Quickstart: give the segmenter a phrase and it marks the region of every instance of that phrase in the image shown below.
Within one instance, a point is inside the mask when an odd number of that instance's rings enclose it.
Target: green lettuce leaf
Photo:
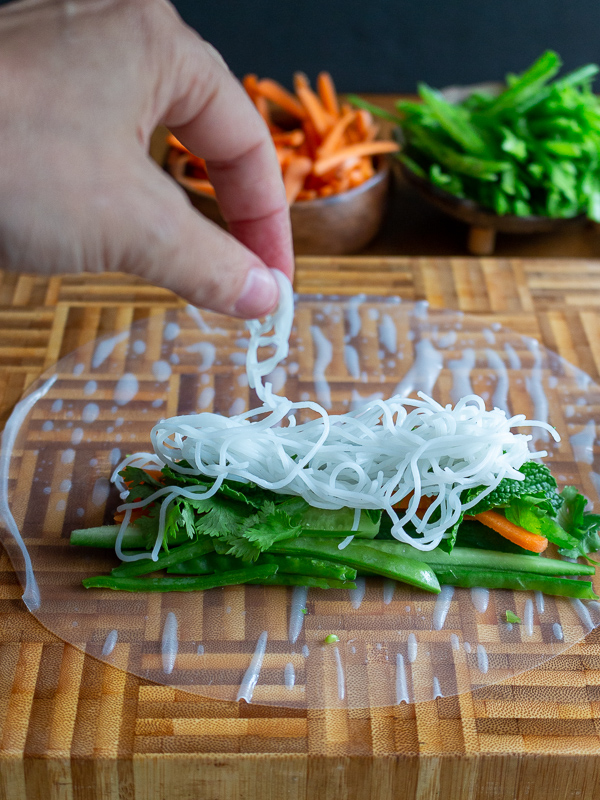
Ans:
[[[512,500],[510,504],[505,510],[506,518],[514,524],[519,526],[532,533],[540,535],[546,538],[551,542],[562,547],[575,547],[578,540],[568,533],[559,523],[556,518],[549,516],[544,499],[531,496],[525,496],[521,498]]]
[[[600,550],[600,515],[586,514],[585,510],[588,500],[573,487],[568,486],[561,493],[563,503],[559,512],[558,520],[574,539],[576,544],[561,549],[559,553],[565,557],[574,558],[583,556],[589,559],[588,553]]]

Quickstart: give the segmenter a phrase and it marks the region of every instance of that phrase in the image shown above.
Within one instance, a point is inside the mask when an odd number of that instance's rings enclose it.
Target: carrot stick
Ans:
[[[257,90],[258,78],[256,74],[246,74],[242,80],[243,85],[246,91],[250,97],[254,100],[257,94],[258,94]]]
[[[394,152],[399,149],[393,142],[374,141],[378,130],[370,113],[364,109],[355,110],[346,102],[339,102],[331,75],[323,70],[318,76],[314,92],[305,73],[296,72],[292,78],[297,97],[271,78],[259,79],[256,74],[247,74],[243,79],[244,88],[267,124],[275,146],[284,181],[289,202],[308,200],[340,193],[359,185],[376,174],[372,156],[381,153]],[[167,138],[169,149],[165,162],[166,167],[175,180],[190,189],[214,196],[214,190],[207,176],[205,161],[191,154],[171,133]],[[275,106],[285,112],[286,120],[277,125],[270,116]],[[312,161],[312,168],[307,170],[306,157]],[[287,115],[293,116],[292,126],[288,125]]]
[[[171,133],[169,132],[166,137],[166,141],[169,146],[174,148],[182,152],[187,153],[189,152],[185,146]]]
[[[340,115],[338,100],[334,84],[330,74],[324,71],[319,74],[317,78],[317,90],[322,103],[327,112],[336,118]]]
[[[295,73],[294,78],[294,87],[297,95],[300,101],[319,136],[323,138],[334,121],[325,109],[319,98],[311,89],[307,77],[302,73]]]
[[[309,81],[305,73],[298,71],[294,73],[293,78],[294,88],[297,94],[299,87],[310,88]]]
[[[299,193],[303,188],[306,177],[311,171],[313,162],[310,158],[301,156],[295,156],[290,160],[283,176],[284,185],[286,193],[286,196],[289,206],[295,201]]]
[[[431,504],[437,499],[433,496],[421,496],[418,506],[417,510],[422,511],[427,510]],[[400,501],[394,505],[394,509],[401,510],[407,510],[410,502],[413,496],[412,490],[411,493],[405,497]]]
[[[214,197],[216,196],[215,190],[210,181],[206,179],[197,179],[186,176],[179,179],[182,184],[187,187],[198,192]]]
[[[365,109],[359,109],[357,112],[357,128],[362,140],[367,140],[370,136],[373,126],[373,122],[372,117],[369,111]]]
[[[273,140],[276,146],[285,145],[283,146],[298,147],[305,141],[305,134],[300,128],[289,131],[285,131],[273,134]]]
[[[334,125],[327,134],[317,151],[317,157],[320,159],[333,154],[340,144],[348,127],[356,119],[356,112],[352,111],[342,116]]]
[[[349,159],[363,156],[395,152],[400,148],[396,143],[389,141],[376,141],[374,142],[365,142],[353,144],[339,150],[335,153],[325,158],[316,160],[313,170],[314,174],[319,175],[323,175]]]
[[[364,157],[360,159],[361,172],[362,170],[363,181],[365,181],[372,177],[375,173],[372,160],[370,157]]]
[[[293,116],[302,119],[306,116],[306,112],[304,108],[292,94],[274,80],[268,79],[263,79],[257,82],[256,88],[257,94],[269,100],[279,106]]]
[[[282,171],[286,168],[290,160],[294,156],[294,151],[292,148],[281,146],[277,146],[276,151],[277,157]]]
[[[540,553],[544,551],[548,545],[548,540],[543,536],[529,532],[511,522],[502,515],[494,511],[486,511],[474,516],[474,518],[495,531],[505,538],[525,549],[533,552]]]
[[[296,199],[300,201],[314,200],[317,196],[317,191],[312,189],[308,190],[304,190],[300,191]]]

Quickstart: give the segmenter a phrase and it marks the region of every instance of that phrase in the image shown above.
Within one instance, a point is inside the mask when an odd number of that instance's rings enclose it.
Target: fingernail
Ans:
[[[273,310],[277,302],[279,293],[277,284],[269,269],[254,267],[249,272],[241,295],[234,307],[236,313],[247,318],[254,318],[263,316]]]

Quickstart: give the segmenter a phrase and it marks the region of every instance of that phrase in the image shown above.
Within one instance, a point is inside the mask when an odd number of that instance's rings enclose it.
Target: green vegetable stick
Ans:
[[[278,566],[278,577],[284,574],[292,574],[343,581],[352,580],[356,577],[356,570],[344,564],[301,556],[293,556],[277,555],[270,553],[262,553],[254,564],[274,564]],[[204,558],[179,563],[169,568],[169,572],[173,574],[202,574],[243,568],[247,563],[233,556],[212,553]]]
[[[163,552],[155,562],[149,558],[137,560],[132,562],[123,562],[110,573],[114,577],[129,577],[147,574],[161,570],[176,564],[208,553],[214,550],[214,543],[208,536],[197,541],[171,548],[168,553]]]
[[[559,576],[568,575],[592,575],[596,572],[594,566],[540,556],[490,551],[475,548],[455,547],[450,554],[438,548],[430,551],[420,551],[410,545],[395,541],[375,540],[362,545],[390,555],[398,555],[410,559],[414,559],[427,563],[437,571],[438,567],[463,567],[515,572],[519,571],[538,574]]]
[[[429,565],[415,559],[408,559],[399,554],[389,554],[372,547],[376,542],[352,542],[340,551],[335,541],[310,537],[300,537],[296,539],[278,542],[271,548],[271,552],[292,555],[301,554],[319,558],[334,559],[339,562],[347,564],[359,570],[365,570],[409,584],[433,593],[440,593],[440,586],[434,572]]]
[[[526,101],[530,101],[545,83],[557,74],[561,66],[561,60],[554,51],[546,51],[541,57],[519,77],[515,83],[499,95],[487,110],[487,114],[496,114]]]
[[[201,575],[210,574],[215,571],[213,567],[209,562],[207,556],[199,556],[199,557],[183,562],[175,564],[167,568],[167,573],[170,574],[193,575]]]
[[[343,581],[352,580],[356,577],[356,570],[347,565],[326,560],[301,556],[277,555],[270,553],[262,553],[256,563],[269,563],[278,565],[278,578],[283,574],[296,574]]]
[[[132,577],[116,577],[112,575],[106,575],[88,578],[82,581],[85,588],[103,588],[135,592],[151,592],[192,591],[205,590],[222,586],[244,584],[254,580],[259,581],[265,580],[275,575],[277,571],[276,565],[265,565],[257,567],[249,567],[244,569],[203,576],[168,576],[146,578]]]
[[[458,106],[454,106],[447,102],[441,94],[420,82],[418,89],[420,95],[442,127],[466,152],[478,156],[486,156],[488,149],[485,140],[470,122],[466,110]]]
[[[423,128],[410,130],[410,144],[419,149],[451,170],[485,181],[494,181],[502,170],[511,168],[511,163],[506,161],[483,159],[473,156],[461,154],[439,141],[430,133]]]
[[[329,589],[333,588],[356,589],[356,584],[351,581],[342,581],[334,579],[322,578],[310,576],[277,573],[274,577],[253,580],[246,582],[251,584],[268,585],[299,586],[303,586],[312,588]]]
[[[395,123],[399,124],[401,120],[398,116],[367,101],[356,95],[352,94],[347,96],[347,100],[353,105],[366,110],[379,117]]]
[[[73,530],[70,537],[70,545],[94,547],[109,549],[114,549],[118,533],[120,529],[120,525],[107,525],[103,526]],[[131,525],[126,528],[122,543],[122,549],[145,549],[146,543],[142,532],[135,525]]]
[[[473,567],[447,566],[435,565],[434,570],[440,583],[457,587],[470,588],[506,589],[519,591],[538,590],[550,595],[554,595],[585,599],[599,599],[593,589],[591,582],[548,575],[522,572],[514,572],[495,570],[478,569]]]

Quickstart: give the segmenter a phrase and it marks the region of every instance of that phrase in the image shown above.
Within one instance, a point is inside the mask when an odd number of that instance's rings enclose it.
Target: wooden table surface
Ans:
[[[600,796],[600,635],[593,631],[586,640],[538,668],[485,690],[408,706],[346,711],[302,711],[216,701],[149,683],[86,655],[45,630],[25,608],[20,598],[21,591],[6,555],[0,556],[0,797],[9,799],[142,800],[303,798],[382,800],[393,797],[546,800]],[[535,337],[599,381],[600,373],[600,262],[591,260],[428,258],[302,258],[297,262],[296,289],[301,292],[395,294],[406,300],[428,300],[432,307],[482,314],[520,333]],[[52,278],[0,274],[0,411],[4,421],[18,398],[45,367],[84,343],[127,326],[134,309],[172,308],[180,302],[170,293],[120,275]]]

